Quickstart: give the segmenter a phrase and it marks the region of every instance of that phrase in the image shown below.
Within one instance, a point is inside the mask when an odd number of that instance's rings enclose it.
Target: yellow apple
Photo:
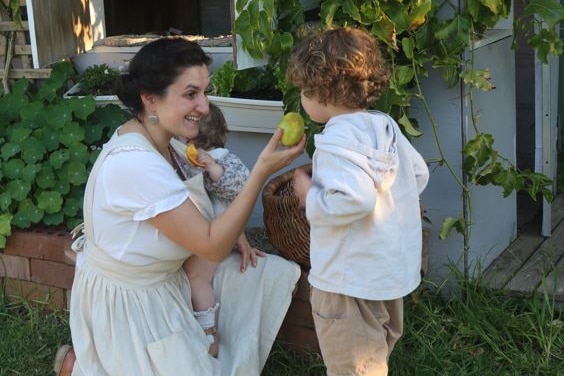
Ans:
[[[283,134],[280,141],[281,144],[288,147],[297,144],[302,138],[304,134],[304,121],[302,117],[299,113],[295,112],[289,112],[284,115],[277,127],[283,130]]]

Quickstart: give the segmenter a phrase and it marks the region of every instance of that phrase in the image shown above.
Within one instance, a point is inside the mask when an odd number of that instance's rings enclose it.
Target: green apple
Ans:
[[[295,112],[287,112],[279,123],[277,127],[283,130],[283,134],[280,141],[281,145],[289,147],[295,145],[301,140],[304,134],[304,121],[302,117],[299,113]]]

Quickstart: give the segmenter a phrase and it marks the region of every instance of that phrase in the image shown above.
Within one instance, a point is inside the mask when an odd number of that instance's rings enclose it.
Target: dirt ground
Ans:
[[[273,254],[279,254],[279,253],[270,242],[267,235],[264,227],[253,227],[246,229],[246,234],[250,244],[256,248],[265,252]]]

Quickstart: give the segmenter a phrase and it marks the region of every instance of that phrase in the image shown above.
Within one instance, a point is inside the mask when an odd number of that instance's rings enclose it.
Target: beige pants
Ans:
[[[373,301],[322,291],[312,287],[310,297],[315,327],[323,359],[326,366],[328,376],[385,376],[388,372],[388,358],[395,344],[403,332],[403,298],[387,301]]]

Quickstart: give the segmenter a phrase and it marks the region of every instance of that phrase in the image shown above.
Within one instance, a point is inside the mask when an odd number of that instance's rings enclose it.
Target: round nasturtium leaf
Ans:
[[[41,209],[50,214],[55,213],[61,210],[63,201],[62,195],[58,192],[54,191],[42,191],[37,197],[37,206]]]
[[[19,159],[12,159],[4,163],[2,167],[3,173],[6,179],[10,180],[19,179],[23,177],[24,173],[25,164],[23,160]]]
[[[10,180],[6,185],[6,191],[15,201],[20,201],[26,198],[28,194],[31,190],[31,184],[21,179]]]

